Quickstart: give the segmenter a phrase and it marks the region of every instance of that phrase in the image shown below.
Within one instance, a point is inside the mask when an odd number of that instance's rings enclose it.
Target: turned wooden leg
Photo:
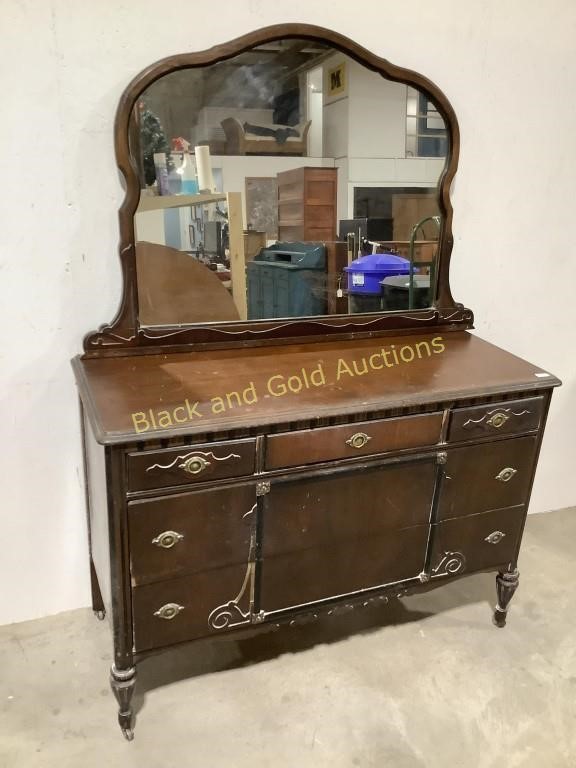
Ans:
[[[103,602],[96,572],[92,561],[90,558],[90,574],[91,582],[92,604],[93,611],[99,620],[103,620],[105,617],[105,607]]]
[[[133,739],[131,701],[134,690],[136,678],[136,668],[134,667],[124,670],[119,670],[112,664],[110,679],[111,687],[119,706],[118,721],[123,734],[126,739],[130,741]]]
[[[510,602],[519,584],[519,573],[517,569],[511,572],[499,572],[496,578],[497,599],[498,601],[494,612],[493,623],[500,628],[505,627],[508,608]]]

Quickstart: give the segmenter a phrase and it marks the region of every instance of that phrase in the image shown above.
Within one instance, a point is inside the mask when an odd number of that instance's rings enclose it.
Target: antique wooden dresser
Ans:
[[[131,702],[138,660],[179,643],[291,621],[295,618],[441,586],[454,578],[481,571],[496,571],[495,625],[502,627],[518,581],[517,561],[534,476],[555,377],[471,334],[473,314],[452,299],[447,278],[452,241],[449,190],[458,157],[458,124],[446,97],[424,77],[395,67],[335,33],[312,27],[292,25],[265,29],[210,51],[173,57],[150,67],[129,85],[119,106],[115,132],[117,161],[128,189],[120,218],[124,295],[116,320],[86,337],[83,355],[73,361],[81,402],[85,453],[93,606],[100,619],[107,613],[113,631],[112,687],[119,704],[119,722],[126,738],[132,738]],[[177,71],[207,72],[206,83],[224,82],[217,68],[228,65],[227,78],[236,76],[235,61],[261,50],[279,56],[283,68],[291,55],[299,72],[345,56],[351,90],[362,66],[385,84],[419,89],[444,124],[445,154],[434,191],[442,223],[428,309],[250,321],[240,315],[233,321],[145,326],[138,319],[138,246],[133,222],[142,192],[137,106],[158,80]],[[245,266],[230,214],[229,270],[242,273]],[[231,302],[230,292],[212,268],[214,298]],[[173,207],[211,206],[210,195],[190,200],[185,194]],[[191,284],[188,302],[212,302],[204,280],[201,294]],[[278,168],[297,167],[298,159],[277,158]],[[159,211],[170,210],[170,200],[159,197]]]

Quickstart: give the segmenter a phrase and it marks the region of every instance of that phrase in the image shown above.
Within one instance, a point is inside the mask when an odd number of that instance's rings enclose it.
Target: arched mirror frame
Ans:
[[[457,168],[459,151],[459,127],[453,108],[441,90],[427,78],[413,71],[396,66],[370,52],[344,36],[321,27],[298,24],[284,24],[264,28],[204,51],[171,56],[154,63],[135,77],[123,93],[117,110],[114,131],[116,162],[126,184],[125,198],[119,210],[120,240],[119,252],[122,266],[123,289],[120,307],[114,320],[86,336],[83,346],[87,355],[118,354],[149,351],[150,346],[159,351],[192,345],[200,347],[229,346],[236,344],[275,343],[369,335],[413,329],[446,328],[471,328],[473,321],[472,312],[453,300],[449,283],[449,267],[453,244],[450,187]],[[261,44],[292,38],[306,39],[327,43],[364,66],[390,80],[403,83],[425,91],[436,105],[447,126],[448,152],[444,169],[438,183],[438,204],[443,218],[439,239],[437,277],[433,302],[430,309],[354,315],[340,315],[312,318],[247,321],[164,327],[141,327],[139,323],[135,246],[134,217],[140,198],[140,185],[137,162],[130,152],[130,133],[134,106],[145,90],[158,79],[175,71],[218,63]]]

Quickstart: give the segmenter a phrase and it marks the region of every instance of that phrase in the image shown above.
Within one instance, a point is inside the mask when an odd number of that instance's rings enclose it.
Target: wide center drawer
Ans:
[[[130,452],[127,457],[128,491],[147,490],[224,478],[245,476],[253,473],[255,466],[255,438],[226,442],[219,442],[174,448],[157,451]]]
[[[266,461],[266,468],[271,470],[281,468],[394,451],[402,449],[432,446],[440,441],[443,413],[437,412],[409,416],[362,422],[346,425],[297,431],[272,435],[267,438]]]

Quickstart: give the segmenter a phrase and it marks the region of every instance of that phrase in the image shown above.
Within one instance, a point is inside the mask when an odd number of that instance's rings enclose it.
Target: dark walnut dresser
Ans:
[[[151,66],[132,81],[120,101],[115,128],[116,158],[127,185],[120,217],[123,300],[115,321],[86,336],[83,355],[72,361],[81,402],[85,457],[93,607],[99,618],[109,617],[113,639],[112,688],[119,704],[119,723],[126,738],[133,738],[131,703],[138,661],[154,653],[195,639],[267,629],[296,619],[441,586],[453,579],[481,571],[496,572],[495,626],[502,627],[518,581],[517,560],[552,389],[560,383],[553,375],[472,335],[473,313],[452,299],[448,277],[452,243],[449,187],[458,163],[458,124],[446,96],[423,76],[392,65],[337,34],[317,27],[290,25],[264,29],[209,51],[175,56]],[[278,92],[278,69],[296,68],[277,104],[284,104],[308,68],[323,66],[325,131],[336,95],[340,106],[369,83],[375,100],[387,98],[392,87],[416,94],[419,112],[429,111],[420,128],[421,154],[436,148],[437,179],[422,190],[438,211],[434,261],[420,271],[429,279],[429,302],[424,310],[410,305],[394,310],[247,321],[242,223],[233,195],[244,189],[154,196],[162,168],[151,171],[146,120],[172,131],[153,86],[175,72],[203,77],[204,91],[232,78],[241,108],[250,102],[246,67],[256,65],[260,53]],[[175,246],[168,213],[207,236],[220,216],[229,244],[215,251],[210,264],[186,245]],[[139,318],[139,297],[152,301],[163,292],[174,322],[143,324]],[[310,164],[310,158],[288,157],[270,158],[270,176]],[[361,283],[325,275],[326,292],[333,288],[344,301]],[[139,268],[144,253],[162,261],[161,279]],[[181,307],[197,312],[197,322],[178,320]],[[338,185],[344,189],[353,183],[338,166]],[[244,157],[244,176],[254,176],[251,156]],[[219,161],[225,186],[229,156]],[[383,189],[402,185],[382,175]],[[333,75],[345,67],[344,97],[341,80]],[[179,278],[164,280],[172,265]],[[434,242],[431,230],[419,239]],[[338,218],[354,218],[346,208]],[[232,274],[228,285],[218,273]],[[397,163],[416,159],[409,153]]]

